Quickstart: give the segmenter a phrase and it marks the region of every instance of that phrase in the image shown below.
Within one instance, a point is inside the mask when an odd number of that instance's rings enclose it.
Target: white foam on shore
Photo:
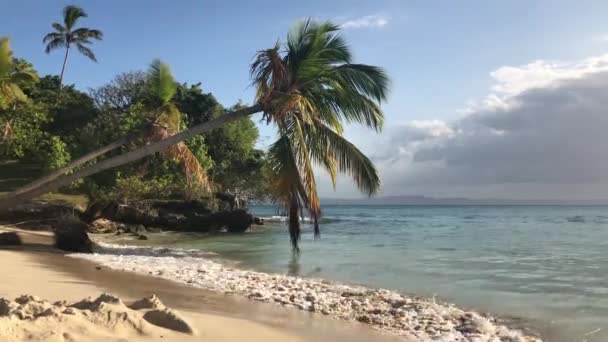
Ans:
[[[175,249],[156,247],[123,246],[100,243],[101,247],[95,254],[72,254],[68,256],[90,260],[113,269],[124,270],[163,278],[218,292],[242,295],[254,300],[277,303],[286,306],[320,313],[331,317],[348,320],[355,320],[369,324],[375,328],[387,332],[408,337],[417,341],[494,341],[541,341],[537,338],[525,336],[520,332],[498,324],[492,317],[485,317],[473,312],[467,312],[449,304],[440,304],[432,300],[410,297],[389,290],[375,289],[330,282],[320,279],[302,278],[277,274],[271,274],[235,268],[207,258],[213,254],[197,250]]]

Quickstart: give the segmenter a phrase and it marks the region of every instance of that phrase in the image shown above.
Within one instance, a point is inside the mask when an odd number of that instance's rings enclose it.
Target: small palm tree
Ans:
[[[55,22],[51,24],[55,31],[48,34],[43,38],[43,43],[47,45],[45,50],[47,54],[56,49],[65,48],[65,55],[60,77],[60,88],[62,87],[64,74],[67,61],[70,49],[75,46],[78,51],[93,61],[98,62],[92,50],[86,46],[92,43],[91,39],[102,40],[104,34],[99,30],[87,28],[74,28],[79,18],[87,17],[86,12],[81,8],[71,5],[65,7],[63,11],[64,24]]]
[[[158,60],[154,60],[150,66],[147,75],[147,92],[149,97],[150,117],[150,123],[144,133],[144,137],[145,143],[160,141],[181,131],[184,125],[182,123],[182,115],[174,103],[171,102],[177,90],[177,84],[168,65]],[[166,149],[161,155],[167,158],[175,160],[179,162],[186,177],[186,194],[191,195],[199,192],[210,193],[211,191],[206,171],[192,152],[184,142],[180,142]]]
[[[12,107],[15,107],[18,102],[23,102],[27,101],[27,97],[21,88],[30,84],[36,81],[38,77],[35,72],[29,68],[20,68],[15,64],[10,47],[10,40],[7,38],[0,38],[0,114],[4,111]],[[4,121],[0,138],[0,146],[8,146],[7,143],[13,136],[13,119],[8,116],[3,118],[1,114],[0,121]]]
[[[338,33],[339,27],[330,23],[315,23],[309,20],[293,27],[284,46],[277,43],[274,48],[259,52],[252,66],[252,78],[257,91],[256,101],[264,107],[264,117],[268,123],[273,123],[278,127],[279,138],[270,148],[268,153],[270,165],[273,175],[275,196],[283,205],[288,215],[288,223],[292,246],[297,253],[300,234],[300,219],[304,208],[314,221],[315,238],[319,235],[319,221],[321,210],[314,174],[314,165],[325,168],[329,173],[335,186],[337,173],[344,173],[352,177],[360,190],[370,196],[379,190],[380,182],[377,172],[371,161],[351,143],[342,136],[343,123],[359,123],[377,130],[382,129],[383,115],[379,105],[387,96],[388,79],[383,70],[377,67],[360,64],[353,64],[350,49]]]
[[[21,87],[33,82],[37,80],[37,74],[32,70],[18,70],[14,62],[12,52],[10,48],[10,40],[5,37],[0,39],[0,110],[5,109],[14,104],[20,101],[26,101],[27,97],[23,92]]]

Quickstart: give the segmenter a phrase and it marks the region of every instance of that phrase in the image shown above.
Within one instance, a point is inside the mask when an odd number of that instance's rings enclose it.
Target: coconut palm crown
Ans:
[[[183,129],[182,114],[172,101],[177,89],[177,84],[168,65],[157,59],[150,64],[147,74],[146,85],[150,118],[150,123],[144,133],[144,139],[146,143],[162,140],[179,132]],[[197,158],[184,142],[179,142],[165,150],[161,155],[169,159],[173,159],[179,163],[186,178],[186,194],[191,195],[202,192],[207,194],[211,192],[211,188],[206,171]]]
[[[300,237],[300,218],[306,211],[313,221],[315,238],[319,236],[320,201],[317,192],[314,171],[316,167],[324,168],[330,175],[335,188],[337,174],[345,174],[353,178],[355,183],[362,192],[371,196],[379,190],[380,180],[377,171],[369,158],[343,137],[343,124],[348,123],[362,124],[377,131],[381,130],[383,123],[383,113],[379,105],[387,98],[389,79],[380,67],[353,63],[350,49],[339,33],[339,27],[328,22],[318,23],[309,20],[298,24],[291,30],[284,44],[277,43],[273,48],[257,52],[251,67],[252,82],[257,91],[255,100],[263,106],[263,117],[267,123],[274,123],[278,129],[278,140],[269,147],[268,156],[272,176],[274,196],[282,205],[287,214],[290,237],[294,251],[299,252],[298,244]]]
[[[13,58],[12,52],[10,48],[10,40],[5,37],[0,39],[0,110],[5,109],[9,106],[21,101],[26,101],[27,97],[23,92],[21,87],[37,80],[37,76],[35,72],[31,70],[17,70]]]
[[[92,40],[102,40],[103,34],[101,31],[84,27],[76,28],[75,25],[80,18],[84,18],[88,16],[86,12],[80,7],[69,5],[64,8],[63,13],[63,24],[55,22],[51,25],[55,31],[47,34],[43,39],[43,43],[46,44],[45,51],[47,54],[56,49],[65,49],[65,55],[60,77],[60,87],[62,86],[65,69],[70,49],[75,46],[79,52],[93,61],[97,62],[95,55],[91,49],[87,45],[92,44]]]

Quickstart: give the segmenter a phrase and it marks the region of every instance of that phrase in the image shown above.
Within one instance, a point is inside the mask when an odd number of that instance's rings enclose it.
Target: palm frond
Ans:
[[[54,21],[51,25],[57,32],[54,33],[58,34],[64,34],[68,31],[62,24],[55,22]]]
[[[65,27],[67,31],[70,31],[76,23],[77,22],[79,18],[86,17],[88,16],[85,11],[81,8],[73,5],[69,5],[64,8],[63,13]]]
[[[99,30],[87,28],[78,28],[72,32],[72,36],[76,39],[88,39],[90,38],[98,40],[102,40],[103,38],[103,32]]]
[[[52,32],[48,34],[43,38],[43,43],[45,43],[45,44],[51,41],[59,39],[65,39],[65,35],[61,33],[53,32]]]
[[[360,190],[370,196],[376,193],[380,188],[380,179],[378,173],[371,160],[354,145],[343,137],[324,125],[319,124],[312,128],[307,128],[307,145],[311,150],[311,154],[319,164],[325,165],[327,156],[336,162],[335,166],[338,173],[345,174],[353,178],[354,182]]]
[[[177,85],[175,80],[173,77],[169,66],[158,59],[155,59],[150,65],[148,72],[148,83],[151,94],[163,104],[168,103],[174,96],[177,90]]]
[[[97,60],[92,50],[89,48],[80,43],[76,44],[78,51],[87,57],[95,62],[97,62]]]
[[[12,52],[10,48],[10,40],[7,38],[0,38],[0,109],[3,109],[12,104],[19,101],[23,102],[27,100],[27,96],[22,91],[21,86],[26,85],[36,80],[37,76],[32,70],[18,70],[13,63]]]
[[[48,55],[51,51],[59,48],[63,48],[67,47],[67,43],[65,39],[66,38],[62,36],[56,38],[49,41],[48,42],[46,46],[45,51]]]

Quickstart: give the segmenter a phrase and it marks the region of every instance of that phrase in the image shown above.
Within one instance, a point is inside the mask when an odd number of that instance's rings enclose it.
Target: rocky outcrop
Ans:
[[[87,233],[89,226],[84,222],[75,217],[65,217],[56,222],[53,228],[54,232],[55,246],[62,250],[74,252],[91,253],[93,248],[93,244]]]
[[[3,232],[5,233],[0,233],[0,246],[21,245],[22,243],[21,239],[17,233],[13,232]]]
[[[245,231],[254,223],[264,223],[260,219],[256,219],[244,209],[217,211],[211,209],[213,201],[209,202],[201,201],[141,201],[141,202],[126,204],[112,203],[104,205],[94,204],[90,205],[83,215],[83,219],[97,218],[91,222],[92,226],[89,231],[93,233],[123,233],[127,232],[138,234],[146,231],[151,232],[161,230],[204,232],[210,232],[225,231],[233,233],[241,233]],[[133,226],[142,226],[141,230],[133,230]]]

